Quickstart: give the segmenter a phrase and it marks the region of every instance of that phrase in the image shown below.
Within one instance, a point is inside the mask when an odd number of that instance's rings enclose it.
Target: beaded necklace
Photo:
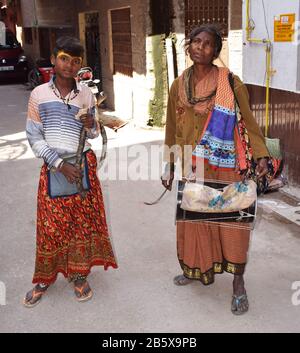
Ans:
[[[67,105],[68,110],[71,110],[71,107],[69,103],[72,100],[76,98],[79,93],[79,91],[77,88],[75,81],[74,82],[73,87],[68,96],[64,97],[62,95],[59,89],[55,84],[55,77],[53,80],[52,88],[53,92],[57,98],[61,99],[65,105]],[[74,93],[73,97],[71,97],[72,92],[74,92]],[[56,91],[57,89],[58,93]]]
[[[193,88],[192,90],[193,84],[193,74],[194,70],[193,65],[189,71],[188,69],[187,75],[186,90],[188,102],[193,105],[195,105],[201,102],[203,102],[211,100],[216,94],[217,88],[210,94],[208,96],[202,97],[194,97],[192,91],[193,93]]]

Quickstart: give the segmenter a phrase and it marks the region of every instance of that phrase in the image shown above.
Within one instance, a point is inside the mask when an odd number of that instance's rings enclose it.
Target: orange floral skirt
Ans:
[[[70,278],[76,274],[87,276],[94,265],[104,266],[105,271],[110,266],[114,268],[118,268],[109,237],[101,188],[96,172],[97,166],[97,160],[93,151],[89,151],[86,155],[88,166],[88,173],[91,187],[87,194],[86,198],[82,199],[78,194],[66,197],[50,198],[48,194],[48,185],[47,166],[43,165],[41,171],[38,193],[37,212],[37,228],[36,257],[35,270],[33,278],[33,283],[40,283],[51,284],[56,280],[58,273],[62,273],[66,277]]]

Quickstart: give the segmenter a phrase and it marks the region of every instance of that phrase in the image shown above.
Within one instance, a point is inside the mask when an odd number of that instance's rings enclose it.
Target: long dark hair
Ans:
[[[187,54],[187,52],[193,40],[199,33],[204,32],[211,34],[214,38],[215,42],[215,57],[216,59],[219,55],[222,49],[222,36],[220,30],[217,25],[213,24],[201,24],[203,25],[194,28],[190,33],[185,40],[185,50]]]

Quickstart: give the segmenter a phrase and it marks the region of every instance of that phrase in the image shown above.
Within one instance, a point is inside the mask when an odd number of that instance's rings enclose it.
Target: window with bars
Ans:
[[[185,32],[187,36],[194,27],[198,26],[203,24],[210,23],[218,24],[221,30],[224,37],[228,37],[228,0],[185,0]]]
[[[132,77],[133,73],[132,58],[132,46],[131,27],[130,8],[126,8],[122,9],[111,10],[112,39],[113,55],[113,67],[114,73],[118,72],[128,76]]]

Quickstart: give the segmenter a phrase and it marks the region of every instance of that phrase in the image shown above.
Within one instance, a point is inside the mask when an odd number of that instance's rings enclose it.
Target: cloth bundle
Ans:
[[[183,193],[181,208],[187,211],[201,212],[205,213],[236,212],[247,208],[255,202],[257,198],[257,184],[252,180],[248,180],[244,182],[236,182],[228,185],[222,190],[212,188],[203,184],[195,183],[186,183]]]

